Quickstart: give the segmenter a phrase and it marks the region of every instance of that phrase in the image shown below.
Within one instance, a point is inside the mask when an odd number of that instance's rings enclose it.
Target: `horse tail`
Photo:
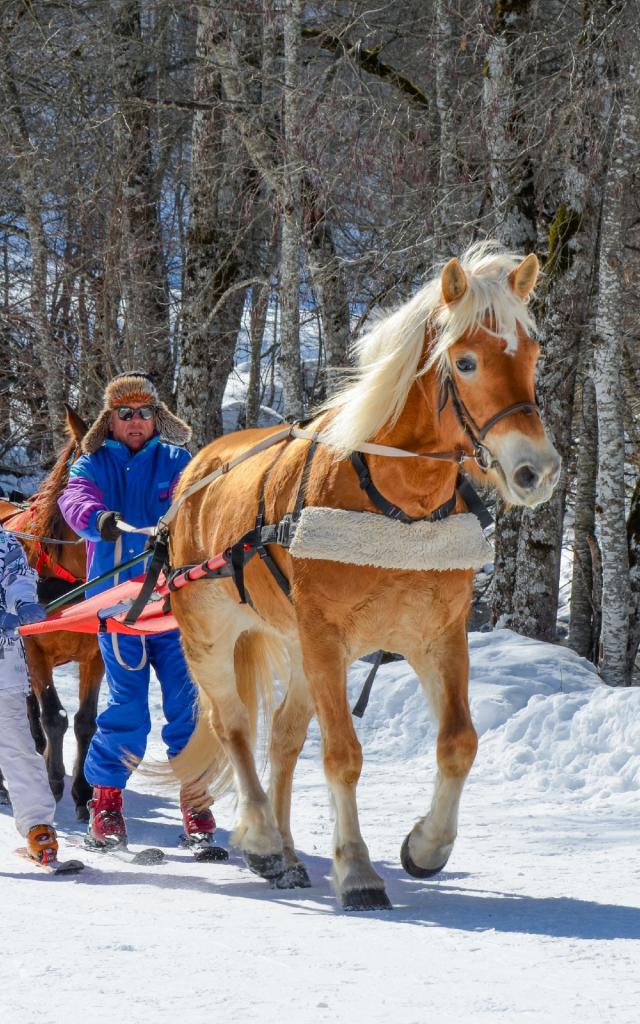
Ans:
[[[219,798],[233,788],[233,770],[213,725],[213,710],[210,699],[205,690],[198,687],[198,717],[195,729],[187,745],[167,765],[157,764],[138,766],[141,771],[169,784],[177,779],[183,787],[187,787],[194,792],[193,805],[208,803],[208,797]],[[273,704],[273,672],[286,679],[288,675],[281,645],[272,637],[260,631],[245,631],[237,639],[234,652],[234,663],[237,692],[247,711],[252,749],[256,747],[261,716],[263,725],[261,736],[265,763],[269,744]]]

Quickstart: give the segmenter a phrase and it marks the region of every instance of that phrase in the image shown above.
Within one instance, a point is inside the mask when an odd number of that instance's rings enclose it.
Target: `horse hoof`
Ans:
[[[51,791],[57,804],[60,802],[63,796],[64,792],[64,783],[55,782],[50,784]]]
[[[417,878],[423,879],[432,877],[438,874],[445,866],[447,862],[446,859],[438,868],[424,868],[417,865],[410,856],[409,849],[409,836],[407,836],[402,844],[401,853],[401,862],[404,869],[410,876]]]
[[[348,890],[341,894],[341,900],[343,909],[347,911],[364,911],[387,910],[392,909],[392,905],[384,889],[370,888]]]
[[[279,878],[284,874],[285,868],[284,859],[281,853],[266,855],[260,855],[243,851],[243,856],[248,868],[254,873],[267,880],[273,880]]]
[[[81,804],[76,806],[75,812],[76,814],[76,819],[80,822],[88,822],[90,819],[90,815],[86,804]]]
[[[306,868],[301,862],[290,866],[286,868],[283,874],[273,880],[272,884],[272,888],[283,889],[310,888],[312,883],[307,872]]]

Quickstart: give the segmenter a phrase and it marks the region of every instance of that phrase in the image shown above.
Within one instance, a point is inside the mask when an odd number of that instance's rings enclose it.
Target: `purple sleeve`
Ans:
[[[95,483],[86,476],[72,475],[58,502],[62,514],[66,522],[78,535],[95,542],[101,539],[96,527],[97,515],[107,509],[102,493]]]

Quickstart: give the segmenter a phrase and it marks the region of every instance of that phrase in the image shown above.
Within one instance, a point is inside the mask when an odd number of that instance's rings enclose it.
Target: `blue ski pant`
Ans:
[[[109,692],[107,708],[98,716],[96,730],[85,761],[85,776],[91,785],[124,788],[132,771],[123,763],[123,756],[132,755],[138,760],[144,756],[151,723],[149,704],[150,668],[154,669],[161,687],[163,711],[166,723],[161,732],[170,758],[178,754],[185,746],[194,730],[197,713],[195,701],[196,689],[189,674],[177,630],[153,636],[140,637],[125,635],[100,635],[99,643],[104,661]],[[120,664],[114,650],[114,638],[122,661],[133,668],[127,669]],[[147,663],[138,668],[145,645]]]

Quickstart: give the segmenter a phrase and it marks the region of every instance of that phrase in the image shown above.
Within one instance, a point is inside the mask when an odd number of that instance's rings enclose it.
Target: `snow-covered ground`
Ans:
[[[273,891],[249,873],[235,854],[225,865],[197,865],[175,847],[179,820],[174,797],[136,776],[126,797],[132,843],[163,846],[169,860],[161,867],[141,868],[87,856],[88,869],[74,880],[47,877],[13,855],[18,839],[7,811],[0,815],[0,1020],[4,1023],[111,1021],[198,1024],[212,1021],[267,1024],[365,1021],[369,1024],[458,1024],[534,1022],[636,1024],[640,1005],[640,872],[638,853],[640,766],[640,689],[610,690],[600,684],[591,666],[568,651],[501,632],[471,635],[473,715],[482,741],[463,799],[458,843],[442,876],[422,883],[403,874],[398,848],[413,821],[427,809],[434,773],[434,729],[413,674],[403,662],[382,667],[360,730],[366,763],[358,793],[362,827],[375,864],[386,879],[393,911],[350,915],[337,909],[328,880],[332,824],[319,758],[318,731],[312,730],[295,778],[294,833],[315,885],[311,890]],[[78,832],[67,795],[57,818],[61,833]],[[227,799],[216,808],[223,839],[233,823],[233,803]],[[61,689],[69,712],[75,711],[75,676],[61,674]],[[153,687],[154,734],[149,753],[160,754],[158,688]],[[361,663],[352,670],[350,687],[354,700],[368,668]]]

